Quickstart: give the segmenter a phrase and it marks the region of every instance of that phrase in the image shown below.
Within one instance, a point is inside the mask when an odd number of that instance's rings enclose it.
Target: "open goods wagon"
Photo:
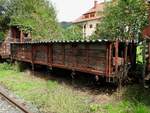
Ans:
[[[136,47],[134,42],[128,42],[128,43],[120,41],[98,40],[94,40],[90,41],[55,41],[47,42],[17,43],[12,43],[11,46],[11,58],[14,60],[28,62],[32,64],[34,67],[34,64],[46,65],[46,66],[72,70],[74,72],[78,71],[80,72],[89,73],[95,75],[97,76],[95,77],[105,77],[108,82],[113,82],[120,76],[122,76],[122,73],[126,70],[125,67],[127,68],[129,64],[133,64],[135,61],[136,54],[135,49]]]

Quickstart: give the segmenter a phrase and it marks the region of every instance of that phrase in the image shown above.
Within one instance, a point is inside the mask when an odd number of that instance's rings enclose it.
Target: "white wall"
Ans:
[[[89,35],[90,36],[94,33],[96,29],[96,25],[98,24],[100,20],[89,20],[91,21],[83,22],[83,38],[85,39],[89,39]],[[86,25],[86,28],[84,28],[84,25]],[[90,25],[92,25],[92,28],[90,28]]]

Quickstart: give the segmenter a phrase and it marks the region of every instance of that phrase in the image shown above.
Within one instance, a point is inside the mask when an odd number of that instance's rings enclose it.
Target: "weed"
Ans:
[[[46,113],[51,113],[49,112],[58,113],[150,113],[150,97],[149,90],[146,90],[142,87],[138,85],[134,85],[126,87],[124,91],[120,93],[124,96],[123,97],[122,100],[116,101],[111,102],[106,104],[97,104],[93,102],[92,103],[90,102],[89,104],[89,100],[91,100],[91,97],[87,95],[87,96],[80,95],[77,91],[70,88],[64,84],[59,84],[58,82],[51,80],[46,80],[31,75],[27,75],[27,74],[23,72],[19,72],[13,69],[15,69],[10,64],[4,63],[5,64],[0,64],[0,84],[4,85],[5,86],[19,96],[27,101],[29,101],[38,107],[41,112]]]

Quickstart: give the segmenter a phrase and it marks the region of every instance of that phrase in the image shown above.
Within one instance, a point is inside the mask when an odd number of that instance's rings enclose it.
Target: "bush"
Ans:
[[[4,32],[0,32],[0,41],[3,41],[4,39]]]
[[[4,64],[0,64],[0,70],[13,70],[13,68],[11,64],[7,63],[2,63]]]

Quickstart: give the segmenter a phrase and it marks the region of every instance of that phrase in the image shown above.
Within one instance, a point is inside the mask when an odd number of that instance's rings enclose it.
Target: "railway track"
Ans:
[[[18,102],[14,99],[10,97],[5,93],[1,91],[0,92],[0,113],[33,113],[31,112],[22,105],[20,105],[22,104]]]

